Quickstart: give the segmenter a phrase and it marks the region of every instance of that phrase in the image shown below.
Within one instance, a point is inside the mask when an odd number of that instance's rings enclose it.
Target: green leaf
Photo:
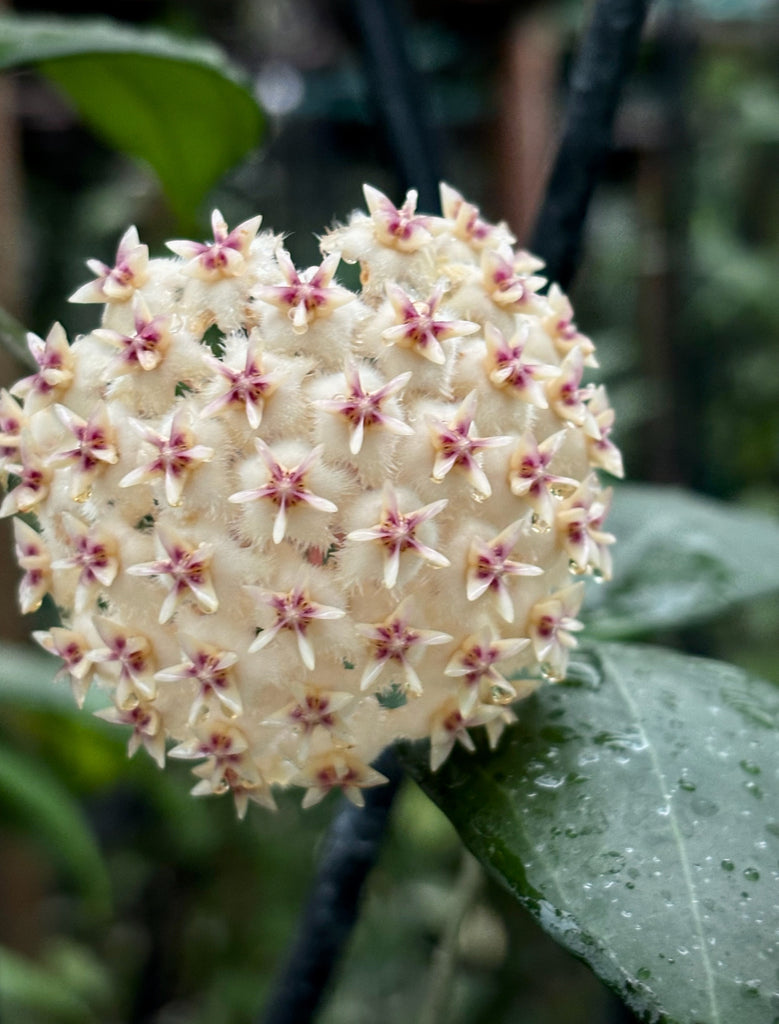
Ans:
[[[0,307],[0,345],[23,365],[36,372],[40,369],[31,354],[26,340],[27,330],[9,313]]]
[[[246,82],[219,50],[209,44],[178,39],[158,31],[133,29],[112,21],[7,16],[0,18],[0,69],[33,64],[63,90],[92,129],[114,147],[149,163],[157,173],[174,211],[186,223],[191,222],[197,208],[216,181],[261,141],[263,115]]]
[[[15,819],[24,821],[57,863],[65,869],[77,885],[95,913],[105,915],[110,905],[110,883],[106,867],[94,837],[78,804],[55,776],[41,763],[0,743],[0,807],[11,813]]]
[[[557,940],[582,959],[646,1021],[677,1024],[772,1024],[779,1015],[779,699],[775,687],[729,666],[648,646],[608,644],[594,646],[572,667],[568,683],[544,687],[519,707],[519,720],[492,753],[482,745],[475,756],[458,749],[435,775],[426,770],[426,751],[410,747],[405,755],[414,776],[455,825],[467,846]]]
[[[636,485],[617,487],[607,529],[615,534],[613,582],[601,587],[592,586],[585,604],[584,616],[591,634],[604,639],[633,638],[661,628],[678,628],[708,619],[743,601],[779,590],[779,521],[745,509],[669,487]]]
[[[31,1012],[37,1019],[53,1022],[73,1022],[77,1024],[85,1024],[96,1019],[82,998],[71,990],[67,984],[54,972],[6,948],[0,947],[0,1006],[13,1015],[9,1020],[28,1020]],[[20,1011],[26,1016],[17,1016]]]
[[[65,680],[54,682],[54,677],[63,667],[62,659],[46,653],[34,647],[21,644],[3,643],[0,647],[0,702],[10,702],[19,707],[24,707],[39,711],[43,709],[61,711],[81,718],[83,714],[108,706],[110,701],[105,692],[94,687],[89,691],[82,711],[77,707],[69,686]],[[104,723],[100,722],[101,731],[105,732]]]

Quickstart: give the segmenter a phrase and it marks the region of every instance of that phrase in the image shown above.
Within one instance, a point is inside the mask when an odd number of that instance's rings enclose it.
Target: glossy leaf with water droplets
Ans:
[[[495,753],[482,744],[475,755],[457,749],[435,775],[428,771],[426,750],[410,747],[404,755],[415,777],[455,824],[465,843],[550,934],[585,962],[646,1021],[676,1024],[773,1024],[779,1014],[779,694],[775,686],[727,665],[639,645],[602,644],[583,649],[564,683],[545,687],[518,706],[519,722],[507,730]]]
[[[604,587],[592,587],[585,602],[584,618],[591,633],[607,640],[639,637],[657,629],[676,629],[714,617],[743,602],[779,590],[779,519],[751,510],[673,488],[655,485],[621,485],[616,488],[607,526],[620,539],[613,549],[613,581]]]

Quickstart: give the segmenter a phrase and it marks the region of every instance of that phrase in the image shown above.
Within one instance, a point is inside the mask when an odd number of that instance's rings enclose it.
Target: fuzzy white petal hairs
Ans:
[[[367,208],[322,238],[322,263],[301,271],[256,216],[231,229],[215,210],[211,242],[171,241],[169,259],[150,258],[133,227],[121,238],[114,268],[90,260],[95,280],[76,291],[72,301],[104,303],[100,326],[71,344],[59,323],[43,339],[30,334],[30,348],[40,370],[0,395],[0,469],[8,490],[0,514],[35,516],[15,521],[22,611],[35,612],[47,592],[62,612],[62,624],[33,634],[42,647],[61,658],[79,704],[92,684],[109,695],[103,718],[130,728],[129,753],[142,745],[161,767],[167,754],[197,760],[195,794],[231,792],[241,815],[251,801],[273,807],[272,786],[303,786],[305,807],[337,788],[358,804],[364,788],[385,781],[369,764],[394,739],[430,737],[434,769],[458,742],[471,747],[468,728],[485,725],[492,743],[514,715],[507,705],[565,673],[584,590],[577,576],[609,573],[612,536],[603,529],[610,498],[595,470],[622,475],[621,455],[610,436],[614,418],[604,388],[582,383],[584,371],[597,366],[592,342],[575,328],[570,302],[554,284],[545,294],[540,261],[518,249],[506,225],[491,225],[449,185],[441,186],[443,217],[418,214],[413,191],[399,208],[370,185],[364,189]],[[340,261],[360,263],[362,288],[356,294],[335,280]]]

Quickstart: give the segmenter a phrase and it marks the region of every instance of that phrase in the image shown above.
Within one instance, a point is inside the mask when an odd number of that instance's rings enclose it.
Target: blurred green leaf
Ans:
[[[3,643],[0,647],[0,702],[9,701],[21,706],[39,708],[48,707],[77,709],[67,684],[53,683],[54,676],[62,666],[62,660],[35,648],[19,644]]]
[[[71,1022],[75,1024],[86,1024],[97,1019],[82,998],[77,994],[54,972],[8,949],[0,947],[0,1005],[3,1009],[3,1019],[10,1021],[44,1021],[56,1024]]]
[[[453,822],[468,847],[562,945],[587,962],[644,1020],[669,1024],[766,1024],[775,1018],[779,874],[779,697],[772,685],[723,664],[638,645],[603,644],[590,648],[573,667],[565,684],[544,687],[520,707],[520,720],[492,753],[483,745],[475,756],[458,749],[435,775],[428,770],[425,748],[406,748],[405,758],[414,776]]]
[[[26,341],[26,328],[4,309],[0,308],[0,344],[23,365],[37,372],[38,366],[31,354]]]
[[[92,129],[114,147],[149,163],[157,173],[173,209],[185,224],[190,224],[209,189],[262,139],[263,115],[246,82],[218,49],[204,43],[178,39],[158,31],[136,30],[112,21],[8,16],[0,18],[0,69],[32,64],[63,90]]]
[[[28,827],[30,834],[43,844],[46,851],[70,876],[95,913],[106,914],[110,905],[110,883],[106,867],[92,832],[78,804],[53,773],[40,762],[17,751],[4,744],[0,744],[0,806]]]
[[[660,628],[678,628],[708,619],[745,600],[779,590],[779,522],[767,516],[672,488],[649,485],[632,485],[617,488],[607,528],[618,537],[614,550],[614,581],[601,588],[593,586],[585,603],[585,618],[591,634],[603,639],[619,639],[639,636]]]

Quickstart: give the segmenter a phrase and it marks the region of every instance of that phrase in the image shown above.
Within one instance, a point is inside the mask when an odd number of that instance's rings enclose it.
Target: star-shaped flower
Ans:
[[[477,402],[477,393],[473,390],[461,404],[451,422],[447,423],[437,419],[430,419],[429,432],[436,455],[432,475],[432,479],[440,483],[453,468],[464,474],[475,491],[484,499],[492,494],[491,484],[476,458],[482,451],[510,444],[514,438],[507,436],[475,437],[470,433],[473,428]]]
[[[213,758],[216,763],[214,770],[219,765],[231,762],[237,763],[249,749],[249,742],[245,734],[238,726],[223,720],[212,721],[207,721],[194,727],[193,734],[169,751],[171,757],[184,759]]]
[[[563,547],[569,555],[571,570],[576,573],[595,572],[601,579],[609,579],[611,574],[611,559],[609,547],[616,539],[613,534],[607,533],[602,528],[610,507],[612,492],[611,488],[600,490],[596,476],[589,477],[565,500],[557,511],[555,522]]]
[[[119,669],[114,698],[117,705],[122,710],[134,707],[142,700],[154,700],[156,693],[152,647],[147,637],[118,622],[99,616],[94,616],[93,621],[95,628],[106,646],[92,650],[89,656],[94,663],[113,665]]]
[[[343,718],[342,712],[355,702],[355,696],[347,692],[330,691],[317,686],[303,686],[293,684],[291,688],[295,694],[295,698],[265,720],[263,724],[287,726],[300,736],[299,758],[304,761],[308,756],[312,735],[317,728],[325,730],[333,740],[348,745],[353,739]]]
[[[227,389],[203,408],[200,413],[201,419],[219,415],[232,408],[240,408],[244,410],[251,429],[256,431],[261,424],[265,403],[277,390],[283,381],[283,373],[264,370],[260,343],[255,339],[248,342],[244,367],[240,370],[231,368],[222,360],[208,354],[203,355],[204,362],[227,382]]]
[[[510,458],[508,478],[512,493],[525,499],[533,509],[537,523],[550,525],[554,520],[554,499],[570,493],[578,486],[576,480],[549,472],[549,466],[565,440],[566,432],[562,430],[549,436],[539,443],[530,431],[522,435]]]
[[[562,362],[559,375],[547,382],[546,388],[549,405],[560,419],[580,427],[585,424],[587,417],[587,409],[586,402],[589,398],[592,390],[591,386],[580,387],[584,368],[584,361],[581,347],[574,347]]]
[[[244,817],[250,799],[275,810],[275,804],[269,788],[252,759],[247,738],[243,731],[231,723],[223,721],[207,722],[196,727],[191,737],[169,751],[171,757],[190,759],[205,757],[206,761],[192,770],[201,780],[191,791],[193,795],[220,795],[228,791],[232,792],[239,816]]]
[[[205,281],[213,281],[240,276],[244,272],[252,243],[257,234],[262,218],[257,216],[245,221],[229,232],[226,223],[219,210],[215,209],[212,213],[211,220],[213,242],[203,243],[186,240],[167,241],[167,247],[186,261],[181,272]]]
[[[50,590],[51,576],[51,565],[49,552],[39,533],[21,519],[13,519],[15,541],[15,551],[18,564],[25,572],[19,586],[19,602],[22,613],[26,614],[36,611],[40,606],[46,593]]]
[[[75,604],[76,611],[84,610],[97,591],[112,584],[119,570],[118,543],[114,536],[96,525],[90,526],[68,513],[63,513],[62,522],[72,554],[67,557],[55,560],[50,567],[54,570],[79,569],[79,579],[76,587]]]
[[[523,355],[529,339],[530,330],[527,324],[521,325],[510,340],[506,339],[500,330],[488,321],[484,333],[487,351],[484,365],[491,384],[497,388],[513,393],[516,397],[537,408],[547,409],[548,403],[544,388],[545,381],[558,375],[560,369],[527,358]]]
[[[347,540],[354,542],[374,542],[382,545],[384,561],[384,584],[387,589],[392,589],[397,583],[401,555],[410,552],[434,567],[447,567],[450,563],[448,558],[420,540],[416,535],[418,528],[439,514],[449,504],[446,498],[424,506],[412,512],[400,513],[396,491],[390,483],[386,483],[383,495],[382,515],[379,523],[367,529],[357,529],[347,535]]]
[[[144,286],[149,278],[149,255],[147,246],[140,243],[137,229],[132,225],[121,238],[117,249],[115,265],[111,267],[97,260],[92,259],[87,261],[87,266],[95,275],[97,279],[82,286],[68,300],[75,303],[103,303],[122,302],[132,297],[136,290]]]
[[[128,756],[132,757],[140,747],[144,747],[160,768],[164,767],[165,757],[165,733],[161,716],[150,701],[140,701],[132,707],[124,708],[115,706],[95,712],[96,716],[111,723],[130,726],[132,730],[128,743]]]
[[[269,606],[275,614],[276,620],[272,625],[259,633],[249,648],[249,654],[264,649],[283,630],[287,630],[295,634],[301,659],[306,668],[313,671],[315,667],[315,650],[308,633],[312,623],[343,618],[346,613],[344,609],[319,603],[311,599],[307,586],[303,582],[295,584],[288,592],[274,592],[250,585],[245,588],[259,603]]]
[[[147,304],[140,294],[136,294],[133,299],[134,334],[128,335],[111,329],[101,328],[94,331],[94,336],[118,350],[117,356],[111,363],[107,373],[108,379],[138,370],[149,371],[156,369],[162,361],[171,344],[170,317],[165,314],[152,315]]]
[[[302,503],[325,513],[335,513],[338,507],[332,502],[310,491],[306,483],[306,476],[321,454],[323,446],[315,446],[296,467],[288,467],[279,462],[268,445],[261,438],[255,438],[255,447],[267,470],[268,481],[259,487],[238,492],[229,496],[228,501],[235,503],[243,503],[258,500],[269,500],[278,507],[271,537],[276,545],[282,542],[286,534],[288,511]]]
[[[535,311],[537,300],[535,293],[545,283],[545,279],[526,272],[521,253],[519,261],[509,246],[502,246],[497,249],[485,249],[482,254],[481,265],[483,284],[485,290],[495,304],[507,312],[524,313]]]
[[[66,391],[72,382],[75,363],[64,328],[58,322],[53,324],[45,340],[31,332],[27,333],[27,343],[30,351],[39,368],[38,372],[20,380],[11,387],[10,393],[24,401],[25,412],[29,415],[49,405]]]
[[[218,609],[219,603],[211,578],[210,565],[214,546],[204,542],[193,544],[164,522],[156,526],[156,539],[161,550],[161,557],[156,560],[127,567],[127,574],[139,576],[156,576],[168,591],[159,612],[159,622],[164,623],[170,620],[181,602],[191,596],[201,611],[210,614]]]
[[[373,225],[376,240],[381,244],[405,253],[413,253],[432,240],[430,229],[433,218],[415,213],[419,194],[416,190],[409,190],[402,206],[398,209],[386,195],[370,185],[363,184],[363,192]]]
[[[21,433],[27,422],[27,418],[22,408],[6,389],[1,389],[0,394],[0,471],[4,470],[7,463],[16,461],[18,457]]]
[[[499,638],[493,629],[485,626],[480,631],[465,638],[445,668],[444,674],[459,680],[462,686],[462,695],[459,705],[460,712],[468,715],[478,700],[488,699],[489,703],[504,704],[517,698],[517,689],[494,667],[497,662],[512,657],[530,645],[530,639],[522,637],[510,638]]]
[[[352,455],[357,455],[361,450],[366,430],[376,429],[403,436],[412,436],[414,431],[411,426],[398,418],[389,415],[382,410],[383,403],[401,391],[412,377],[411,371],[400,374],[372,392],[365,391],[361,381],[358,367],[350,361],[343,372],[349,393],[343,397],[314,400],[313,405],[328,412],[340,415],[349,423],[350,437],[349,447]]]
[[[119,482],[119,487],[128,487],[143,483],[151,483],[160,477],[164,478],[165,493],[169,506],[181,505],[183,490],[189,475],[202,463],[210,461],[215,451],[211,448],[196,443],[196,436],[190,425],[190,414],[183,405],[173,417],[168,434],[162,434],[138,421],[130,421],[144,441],[156,449],[157,453],[153,459],[128,473]]]
[[[269,785],[262,776],[248,753],[225,760],[211,758],[206,762],[193,768],[193,774],[201,779],[191,790],[191,794],[196,796],[232,794],[239,819],[244,819],[250,800],[275,811],[277,807]]]
[[[528,619],[528,631],[543,674],[548,678],[558,680],[564,678],[570,649],[577,646],[576,638],[572,634],[583,629],[583,624],[575,618],[581,606],[584,594],[584,582],[578,582],[556,592],[536,603],[531,610]]]
[[[54,677],[56,681],[67,676],[70,680],[72,692],[79,708],[83,707],[84,701],[90,685],[93,662],[91,646],[81,633],[62,627],[53,626],[47,631],[34,631],[32,635],[36,642],[49,653],[61,658],[65,662]]]
[[[516,240],[506,224],[492,224],[480,218],[480,212],[478,207],[466,201],[462,195],[449,185],[441,182],[440,187],[441,204],[444,217],[452,222],[451,229],[454,236],[479,251],[489,244],[492,248],[512,243]]]
[[[276,307],[289,316],[294,333],[303,334],[316,319],[330,316],[336,309],[355,299],[356,294],[332,282],[341,257],[337,252],[327,256],[319,267],[311,267],[301,273],[297,271],[288,252],[280,248],[276,255],[277,262],[285,280],[283,285],[258,285],[253,294],[257,298]]]
[[[70,497],[77,502],[84,502],[89,496],[95,479],[106,466],[116,464],[119,457],[116,445],[116,434],[105,402],[98,402],[86,421],[63,405],[56,405],[56,414],[77,441],[75,447],[56,453],[56,465],[70,465]]]
[[[485,724],[503,715],[505,709],[499,705],[479,705],[469,713],[462,712],[455,698],[450,698],[431,716],[430,727],[431,744],[430,757],[431,770],[436,771],[449,756],[457,741],[469,751],[475,750],[475,745],[468,731],[469,728]]]
[[[196,723],[208,709],[214,699],[226,716],[235,717],[243,712],[242,700],[231,670],[238,660],[237,654],[200,640],[186,633],[179,633],[178,640],[186,660],[156,673],[155,678],[158,682],[172,682],[193,681],[197,686],[197,692],[193,700],[188,721],[190,726]]]
[[[378,785],[388,781],[384,775],[362,762],[354,755],[344,749],[335,749],[310,758],[301,770],[289,780],[291,784],[307,788],[301,805],[306,809],[321,801],[333,789],[340,789],[351,802],[360,807],[364,805],[362,789]]]
[[[437,317],[437,311],[442,301],[445,289],[444,281],[440,281],[427,301],[415,301],[397,284],[390,282],[386,285],[387,296],[395,311],[396,324],[384,330],[381,336],[387,344],[412,350],[436,365],[443,365],[446,361],[446,355],[441,344],[444,340],[466,336],[478,332],[478,324],[463,320],[447,320]]]
[[[616,415],[608,400],[605,387],[600,385],[591,392],[587,405],[588,420],[592,420],[593,428],[586,433],[587,447],[591,465],[599,467],[619,478],[625,476],[621,452],[610,437]]]
[[[544,328],[552,339],[558,352],[564,357],[577,345],[582,351],[585,365],[591,367],[599,366],[594,354],[595,347],[591,340],[580,332],[573,321],[573,308],[568,298],[555,282],[550,286],[547,296],[549,312],[543,319]]]
[[[487,592],[493,595],[500,615],[507,622],[514,622],[514,609],[508,584],[513,577],[540,575],[544,570],[539,566],[513,561],[509,556],[523,532],[523,521],[517,521],[507,527],[487,543],[477,539],[472,542],[468,558],[468,567],[466,581],[466,593],[469,601],[475,601]]]
[[[42,458],[38,452],[38,447],[26,431],[22,431],[20,438],[18,453],[20,463],[9,463],[6,468],[19,478],[19,482],[5,497],[0,508],[0,518],[13,514],[29,512],[46,499],[53,476],[53,468],[49,459]]]
[[[372,649],[371,658],[362,676],[361,690],[369,688],[389,662],[396,662],[404,671],[407,690],[418,696],[424,691],[417,673],[409,659],[409,655],[419,657],[427,646],[443,644],[453,640],[450,635],[441,631],[416,628],[409,623],[412,616],[411,597],[406,597],[395,610],[380,623],[355,623],[355,630],[368,640]]]

